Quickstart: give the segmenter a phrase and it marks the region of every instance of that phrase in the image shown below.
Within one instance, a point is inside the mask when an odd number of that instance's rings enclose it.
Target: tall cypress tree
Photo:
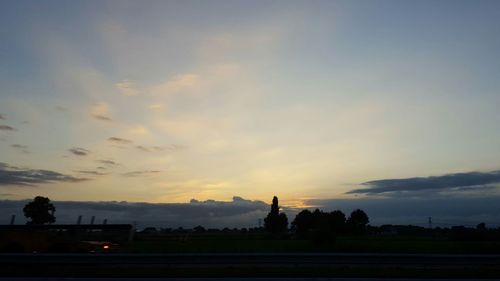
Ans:
[[[274,234],[284,233],[287,231],[288,225],[288,221],[287,217],[284,213],[280,213],[279,210],[278,198],[274,195],[272,202],[271,209],[267,216],[264,220],[264,225],[266,229],[269,233]]]

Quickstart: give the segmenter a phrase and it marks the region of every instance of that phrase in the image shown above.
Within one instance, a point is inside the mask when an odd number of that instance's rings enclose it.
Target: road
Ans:
[[[372,254],[350,253],[295,253],[273,254],[258,253],[254,254],[151,254],[138,254],[97,253],[93,254],[0,254],[0,264],[6,265],[27,264],[48,265],[52,264],[65,265],[77,264],[82,265],[91,265],[95,264],[104,265],[155,265],[178,266],[187,265],[213,267],[223,267],[233,265],[272,266],[299,267],[323,265],[375,266],[388,265],[433,267],[454,266],[477,266],[481,267],[500,266],[500,255],[446,255],[404,254]]]
[[[400,279],[360,278],[0,278],[0,281],[425,281],[477,281],[477,279]],[[500,281],[500,279],[482,279],[488,281]]]
[[[433,255],[411,254],[380,254],[324,253],[246,254],[103,254],[0,254],[0,276],[37,277],[39,272],[43,276],[68,277],[141,277],[145,275],[149,277],[162,277],[166,276],[183,277],[187,276],[194,277],[231,277],[235,276],[250,277],[322,276],[327,277],[335,276],[386,277],[480,277],[485,278],[500,277],[500,255]]]
[[[387,279],[373,278],[0,278],[0,281],[477,281],[477,279],[397,279],[391,278]],[[482,280],[495,281],[500,281],[500,279],[484,279]]]

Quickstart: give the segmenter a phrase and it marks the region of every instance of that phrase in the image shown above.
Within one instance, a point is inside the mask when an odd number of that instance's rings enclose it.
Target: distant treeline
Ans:
[[[246,228],[238,229],[234,228],[214,229],[207,229],[202,226],[198,226],[192,229],[186,229],[180,228],[176,229],[166,228],[158,230],[156,228],[148,227],[140,232],[145,233],[218,233],[267,233],[270,237],[279,238],[286,238],[309,239],[316,241],[329,241],[340,235],[408,235],[412,236],[419,235],[443,235],[455,239],[497,239],[500,235],[500,228],[494,229],[489,228],[483,223],[478,224],[475,228],[460,226],[455,226],[448,228],[430,228],[408,225],[383,225],[378,227],[369,225],[369,217],[365,211],[358,209],[351,212],[348,216],[340,210],[328,212],[317,209],[313,211],[302,209],[289,224],[288,217],[280,209],[278,198],[274,195],[270,210],[264,221],[264,227]],[[29,220],[27,225],[37,225],[50,224],[56,221],[55,213],[56,209],[48,197],[37,196],[22,209],[25,215]]]
[[[37,197],[34,201],[27,204],[24,209],[25,216],[31,219],[26,226],[6,225],[0,227],[0,252],[85,252],[108,251],[146,251],[186,251],[253,251],[380,251],[384,252],[397,251],[413,251],[412,247],[427,245],[418,252],[424,249],[462,252],[499,253],[500,228],[489,228],[482,222],[475,227],[455,226],[447,228],[404,225],[391,225],[373,226],[369,225],[369,216],[362,210],[358,209],[351,212],[348,216],[340,210],[328,212],[317,209],[313,211],[302,209],[289,224],[286,214],[280,211],[277,197],[274,197],[270,210],[264,221],[264,227],[242,228],[206,228],[200,225],[191,229],[179,228],[157,228],[150,227],[137,231],[130,224],[126,229],[121,225],[107,225],[100,227],[93,225],[55,225],[55,208],[46,197]],[[475,241],[472,249],[469,243],[455,243],[455,241]],[[399,240],[409,240],[408,244],[394,243]],[[445,240],[454,240],[443,246],[439,245]],[[229,241],[233,241],[232,246],[228,245]]]
[[[211,228],[207,229],[202,226],[197,226],[191,229],[177,228],[178,229],[168,228],[157,229],[152,227],[146,228],[139,233],[145,234],[262,234],[266,233],[271,237],[285,239],[308,239],[317,242],[329,242],[334,240],[336,236],[363,235],[392,236],[390,235],[407,236],[436,236],[447,237],[454,240],[500,240],[500,227],[495,229],[489,228],[483,223],[479,223],[475,228],[462,226],[454,226],[446,228],[437,227],[433,228],[427,228],[419,226],[407,225],[391,225],[373,226],[369,225],[369,217],[364,211],[359,209],[352,211],[348,218],[341,210],[336,210],[331,212],[327,212],[317,209],[313,211],[307,210],[303,210],[296,215],[293,221],[289,225],[287,215],[282,213],[278,205],[278,198],[274,196],[270,212],[264,220],[264,227],[244,228],[222,228],[224,229]]]

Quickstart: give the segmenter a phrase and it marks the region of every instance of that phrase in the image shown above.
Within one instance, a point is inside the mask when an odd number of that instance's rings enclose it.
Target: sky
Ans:
[[[16,201],[43,195],[57,201],[117,201],[177,204],[190,204],[191,199],[233,203],[233,197],[254,202],[268,202],[277,194],[282,205],[292,208],[332,206],[328,202],[392,202],[396,211],[401,201],[431,198],[452,204],[469,200],[478,206],[499,195],[500,171],[500,58],[500,3],[495,1],[200,1],[30,1],[4,1],[0,14],[0,199]]]

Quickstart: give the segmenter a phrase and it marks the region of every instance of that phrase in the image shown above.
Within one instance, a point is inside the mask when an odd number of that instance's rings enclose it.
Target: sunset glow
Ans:
[[[5,175],[0,185],[1,199],[17,200],[42,195],[56,201],[124,201],[158,203],[187,202],[191,199],[229,201],[235,196],[268,202],[277,194],[284,205],[298,207],[315,207],[311,200],[334,198],[357,199],[395,192],[376,180],[422,178],[470,172],[495,173],[500,167],[500,78],[498,11],[500,2],[484,2],[476,7],[473,1],[167,1],[6,1],[0,12],[0,167]],[[463,191],[459,184],[443,191],[445,196],[478,196],[475,191]],[[495,187],[481,192],[481,196],[498,195],[498,179],[480,182]],[[373,192],[362,188],[380,188]],[[412,184],[404,181],[404,189]]]

